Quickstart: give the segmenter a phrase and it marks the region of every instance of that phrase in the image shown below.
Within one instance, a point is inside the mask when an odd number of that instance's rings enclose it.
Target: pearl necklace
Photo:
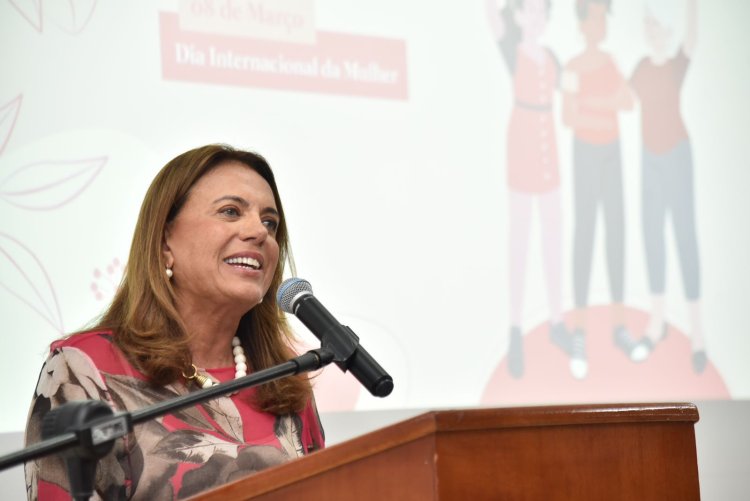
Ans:
[[[242,377],[247,375],[247,361],[243,347],[239,338],[235,336],[232,341],[234,361],[235,363],[235,379]],[[193,364],[191,364],[194,372],[191,376],[186,376],[183,372],[183,376],[188,380],[193,381],[202,388],[208,388],[218,384],[210,376],[198,373],[198,368]]]

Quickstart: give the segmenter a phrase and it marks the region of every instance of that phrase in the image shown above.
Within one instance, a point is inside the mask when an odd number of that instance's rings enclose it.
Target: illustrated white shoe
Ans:
[[[620,325],[615,328],[613,334],[615,345],[627,355],[634,362],[641,362],[647,359],[651,351],[649,346],[645,343],[641,341],[637,341],[633,339],[629,332],[624,326]]]
[[[586,353],[586,343],[585,334],[582,329],[577,329],[573,334],[571,354],[571,358],[569,364],[570,371],[575,379],[584,379],[588,372],[588,363]]]

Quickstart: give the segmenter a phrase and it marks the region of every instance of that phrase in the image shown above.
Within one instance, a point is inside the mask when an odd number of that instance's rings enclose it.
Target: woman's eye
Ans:
[[[279,224],[276,220],[264,220],[263,223],[271,234],[275,234],[278,228]]]
[[[222,208],[220,212],[225,215],[233,217],[236,217],[240,215],[240,213],[238,209],[234,207],[229,207],[225,208]]]

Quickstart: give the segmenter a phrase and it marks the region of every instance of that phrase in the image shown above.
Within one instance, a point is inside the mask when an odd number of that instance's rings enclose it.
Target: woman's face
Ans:
[[[590,3],[587,8],[586,18],[580,21],[580,28],[589,46],[597,46],[606,39],[607,29],[606,19],[607,11],[607,6],[602,3]]]
[[[270,185],[255,171],[241,162],[229,161],[217,166],[206,174],[193,186],[185,204],[166,230],[164,250],[167,265],[173,268],[174,276],[171,281],[179,299],[189,304],[213,304],[217,306],[235,306],[246,312],[260,302],[270,286],[279,258],[279,248],[275,238],[280,219]]]
[[[546,0],[525,0],[522,4],[521,8],[515,12],[515,20],[522,30],[526,39],[538,40],[543,34],[546,27],[547,19],[547,15]]]

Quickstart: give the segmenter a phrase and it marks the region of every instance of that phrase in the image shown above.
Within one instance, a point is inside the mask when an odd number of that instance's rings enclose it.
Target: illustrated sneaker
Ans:
[[[693,351],[692,357],[692,361],[693,369],[696,374],[701,374],[705,369],[708,361],[706,351],[704,350]]]
[[[645,360],[649,355],[651,350],[647,343],[634,340],[627,329],[623,326],[619,326],[614,329],[613,335],[615,345],[621,350],[634,362],[640,362]]]
[[[571,356],[573,351],[573,338],[566,328],[565,324],[562,322],[558,322],[550,325],[549,334],[551,342],[561,349],[566,355]]]
[[[588,370],[588,365],[586,353],[586,339],[584,331],[581,329],[577,329],[574,333],[572,337],[571,358],[569,364],[570,371],[574,378],[578,379],[582,379],[586,377]]]
[[[523,376],[524,368],[523,345],[523,341],[520,328],[516,327],[511,327],[510,334],[510,344],[508,354],[508,368],[511,375],[512,376],[517,379]]]

